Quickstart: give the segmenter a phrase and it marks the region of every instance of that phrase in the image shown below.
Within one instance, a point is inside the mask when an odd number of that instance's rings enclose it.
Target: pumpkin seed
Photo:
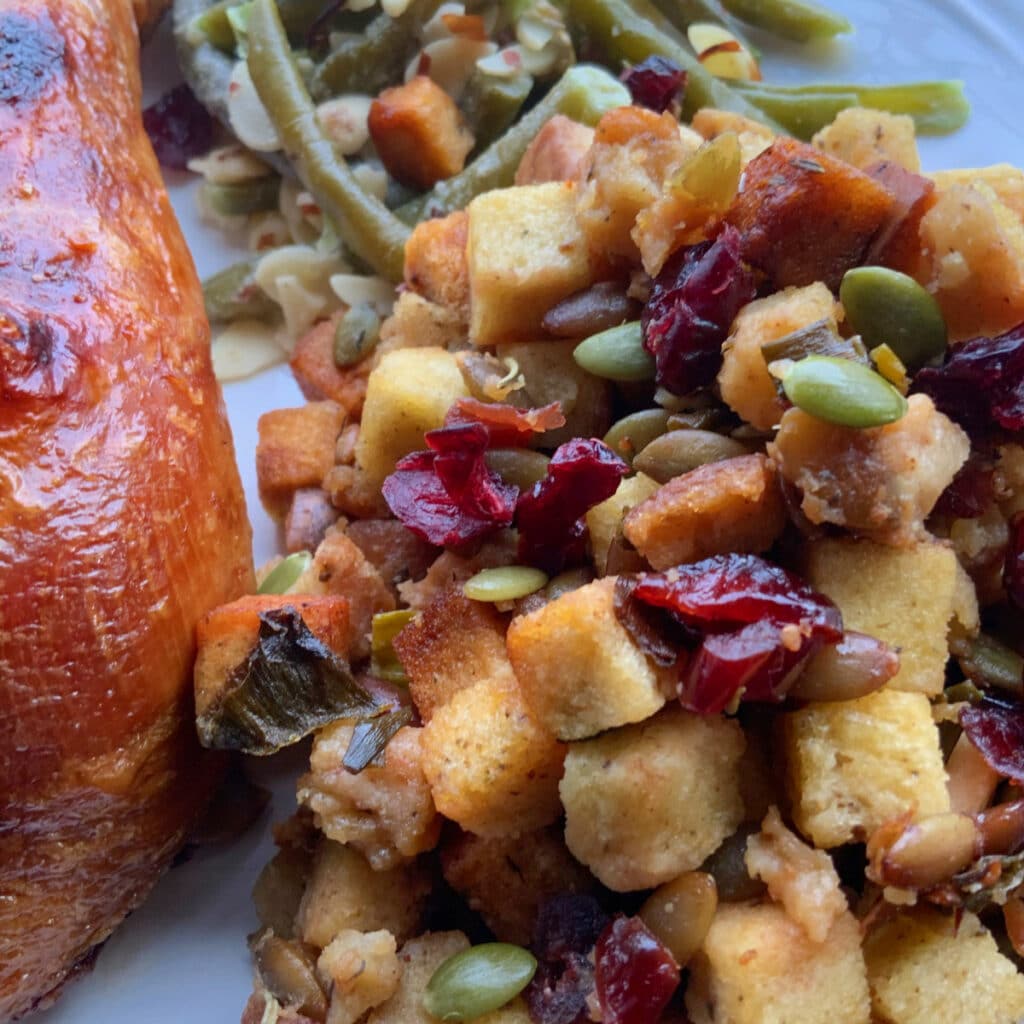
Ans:
[[[670,951],[680,966],[685,966],[701,947],[713,920],[718,904],[717,886],[713,875],[698,871],[689,871],[655,890],[639,909],[639,916],[653,933]]]
[[[303,550],[292,554],[286,557],[271,570],[257,589],[257,594],[286,594],[308,568],[312,561],[313,556],[309,551]]]
[[[416,611],[409,609],[402,609],[394,611],[378,613],[373,616],[371,622],[371,644],[372,656],[371,667],[374,674],[383,679],[399,684],[406,684],[408,680],[403,666],[393,646],[393,639],[416,617]]]
[[[540,570],[526,566],[513,565],[482,570],[464,583],[463,590],[466,597],[476,601],[495,603],[515,600],[536,592],[548,584],[548,576]]]
[[[300,1013],[317,1021],[326,1020],[328,1000],[316,976],[316,958],[311,948],[301,943],[285,940],[271,934],[261,940],[254,950],[254,956],[260,979],[273,996],[282,1003],[294,1008]]]
[[[486,464],[504,480],[516,486],[522,491],[526,491],[546,476],[549,458],[539,452],[527,449],[490,449],[485,454]]]
[[[604,443],[628,463],[653,440],[665,432],[670,414],[665,409],[656,408],[642,410],[623,417],[610,428],[603,438]]]
[[[381,318],[370,304],[361,304],[349,308],[341,317],[336,325],[333,349],[333,356],[336,366],[342,369],[352,366],[360,361],[374,349],[380,340]]]
[[[927,290],[906,274],[884,267],[871,266],[852,269],[845,274],[840,289],[840,296],[849,324],[863,339],[869,350],[887,343],[906,367],[913,371],[941,357],[946,350],[948,337],[946,323],[937,301]]]
[[[897,390],[876,372],[860,364],[845,359],[821,356],[811,356],[792,364],[782,381],[785,394],[793,404],[813,416],[831,423],[854,428],[878,427],[899,420],[906,413],[907,401]]]
[[[578,365],[595,376],[615,381],[645,381],[655,379],[655,360],[644,348],[640,321],[632,321],[593,335],[574,348],[573,356]]]
[[[650,476],[661,484],[706,464],[748,454],[749,448],[734,439],[709,431],[693,429],[682,429],[666,433],[651,441],[633,461],[633,468]]]
[[[506,943],[486,943],[462,951],[447,959],[433,974],[424,991],[423,1006],[430,1015],[442,1021],[472,1021],[505,1005],[517,996],[531,980],[536,970],[537,961],[526,949]]]
[[[827,318],[823,318],[773,341],[762,344],[761,349],[766,365],[783,359],[796,360],[812,355],[836,356],[855,360],[867,365],[868,357],[862,339],[855,335],[850,338],[843,338],[837,334],[834,322]]]

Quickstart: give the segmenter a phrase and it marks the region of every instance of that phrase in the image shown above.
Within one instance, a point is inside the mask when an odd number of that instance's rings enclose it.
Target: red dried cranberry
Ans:
[[[1018,513],[1010,522],[1010,536],[1005,560],[1003,577],[1005,589],[1011,601],[1024,610],[1024,513]]]
[[[939,409],[958,423],[977,441],[986,439],[1003,430],[1012,434],[1024,432],[1024,322],[995,338],[979,337],[950,348],[942,367],[920,369],[914,380],[914,390],[929,395]]]
[[[1024,785],[1024,707],[1018,704],[1006,704],[987,698],[977,705],[969,705],[961,709],[960,722],[969,740],[982,755],[987,764],[1001,776],[1020,785]]]
[[[489,435],[488,447],[497,448],[521,447],[529,444],[536,434],[562,427],[566,422],[561,410],[561,404],[557,401],[543,407],[532,409],[520,409],[510,405],[484,402],[471,398],[463,398],[456,401],[449,409],[445,421],[446,426],[464,423],[481,423],[488,429]]]
[[[684,395],[712,383],[722,363],[721,346],[738,311],[756,295],[754,274],[741,259],[741,237],[736,228],[727,225],[716,240],[685,248],[675,255],[656,278],[641,317],[645,348],[655,357],[657,383],[676,395]]]
[[[635,576],[620,575],[615,582],[613,606],[616,617],[647,657],[663,667],[672,666],[678,661],[681,649],[693,648],[701,642],[701,634],[680,622],[666,609],[647,604],[635,598],[635,591],[639,581]]]
[[[650,1024],[657,1021],[679,985],[680,970],[670,952],[650,931],[639,918],[619,917],[611,922],[599,938],[595,951],[595,983],[603,1024]]]
[[[487,467],[484,456],[488,441],[488,430],[481,423],[456,425],[429,432],[425,439],[432,450],[414,453],[400,460],[394,472],[384,482],[382,493],[391,511],[413,533],[434,545],[462,547],[512,523],[518,489],[506,483]]]
[[[520,497],[516,510],[519,539],[518,555],[521,562],[538,567],[551,574],[558,572],[568,564],[580,561],[585,557],[586,526],[583,518],[589,509],[613,495],[629,468],[607,445],[596,439],[577,438],[559,447],[550,460],[546,476]]]
[[[995,499],[993,463],[982,455],[972,452],[968,460],[960,469],[940,497],[933,512],[940,517],[959,518],[976,518],[984,514]]]
[[[608,917],[598,901],[592,894],[565,891],[554,895],[540,905],[534,925],[531,949],[540,961],[555,961],[570,953],[589,954],[608,921]]]
[[[570,954],[558,964],[540,962],[531,982],[523,994],[531,1021],[535,1024],[589,1024],[588,998],[594,989],[594,968],[588,956],[581,954]]]
[[[143,123],[159,162],[162,166],[177,170],[186,170],[188,160],[207,152],[214,143],[214,120],[185,83],[181,84],[164,95],[143,112]]]
[[[673,61],[661,56],[654,55],[647,58],[640,63],[626,69],[620,77],[629,90],[634,103],[660,113],[667,111],[681,100],[687,81],[687,73]]]

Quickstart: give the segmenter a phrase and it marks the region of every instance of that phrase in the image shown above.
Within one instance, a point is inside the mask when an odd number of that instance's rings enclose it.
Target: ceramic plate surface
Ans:
[[[298,755],[289,764],[260,764],[255,769],[275,787],[275,806],[251,832],[226,848],[203,850],[168,874],[142,908],[110,939],[91,975],[71,988],[57,1007],[32,1019],[44,1024],[233,1024],[238,1021],[253,980],[245,938],[257,925],[249,894],[259,870],[272,854],[270,823],[288,816],[294,806],[292,778],[302,766]],[[954,77],[963,79],[973,109],[969,124],[953,137],[920,140],[924,169],[978,166],[1004,161],[1024,167],[1024,131],[1020,129],[1024,90],[1024,7],[1015,0],[826,0],[853,21],[856,34],[816,50],[782,48],[767,39],[754,39],[762,50],[764,79],[779,84],[820,81],[890,82]],[[250,380],[226,386],[225,393],[254,529],[254,552],[258,564],[277,552],[276,530],[257,500],[254,461],[257,416],[267,409],[301,403],[301,396],[286,367],[279,367]],[[178,175],[168,185],[202,277],[237,259],[237,252],[197,219],[190,181]],[[178,80],[169,38],[163,32],[148,48],[144,58],[147,102]]]

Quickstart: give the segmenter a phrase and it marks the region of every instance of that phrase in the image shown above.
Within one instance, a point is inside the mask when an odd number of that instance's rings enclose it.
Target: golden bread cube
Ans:
[[[605,574],[609,549],[617,535],[627,513],[633,508],[652,496],[659,489],[659,484],[646,474],[639,472],[632,476],[624,478],[612,496],[589,510],[585,517],[590,536],[592,558],[598,574]]]
[[[1024,221],[1024,171],[1007,163],[1001,163],[980,168],[970,168],[950,169],[927,173],[927,177],[931,178],[940,190],[945,190],[954,185],[970,185],[979,182],[991,188],[1001,203],[1016,213]]]
[[[928,698],[921,694],[884,689],[853,701],[815,704],[780,716],[793,818],[800,831],[818,847],[829,848],[853,841],[862,841],[880,825],[908,813],[917,818],[950,810],[950,804],[937,727],[934,723]]]
[[[386,353],[370,375],[356,450],[356,462],[368,481],[378,488],[403,456],[425,448],[424,434],[443,425],[446,413],[455,400],[469,395],[454,355],[441,348],[425,347],[400,349]]]
[[[460,320],[468,321],[469,305],[468,261],[466,252],[468,236],[468,214],[464,211],[457,211],[445,217],[425,220],[415,226],[406,244],[405,251],[404,279],[407,286],[430,301],[447,308],[458,314]]]
[[[882,161],[893,162],[912,172],[920,171],[920,159],[917,146],[914,120],[908,115],[897,115],[884,111],[860,107],[851,107],[841,111],[831,123],[814,135],[812,144],[823,151],[862,170],[867,170]]]
[[[1012,962],[998,951],[994,938],[973,913],[965,912],[959,917],[924,906],[903,911],[874,928],[863,942],[875,1019],[886,1024],[1017,1024],[1024,1016],[1024,978]]]
[[[541,335],[541,322],[545,313],[560,300],[592,283],[592,271],[587,246],[575,216],[575,186],[567,181],[499,189],[483,193],[470,203],[468,247],[470,303],[470,337],[475,345],[486,346],[508,341],[531,340]]]
[[[604,884],[615,891],[630,891],[654,887],[700,866],[745,817],[738,771],[745,743],[740,725],[724,716],[698,716],[673,706],[646,722],[617,729],[594,738],[570,744],[560,791],[566,818],[566,842],[571,852]]]
[[[515,618],[507,634],[508,653],[525,700],[542,725],[561,740],[583,739],[613,727],[646,720],[663,706],[666,698],[661,686],[662,674],[636,645],[614,612],[615,577],[608,577],[567,593],[529,614]]]
[[[558,782],[566,749],[535,718],[514,682],[503,678],[485,679],[454,694],[444,705],[437,707],[422,733],[422,765],[438,811],[467,830],[486,837],[528,833],[551,823],[559,816]]]
[[[947,629],[961,598],[961,582],[958,575],[956,555],[952,549],[936,543],[922,543],[908,547],[892,547],[866,540],[822,539],[806,544],[805,574],[810,583],[833,600],[842,612],[845,628],[874,636],[899,650],[900,670],[887,686],[894,689],[937,695],[943,689],[948,655]]]
[[[858,922],[849,912],[844,912],[833,925],[824,942],[815,944],[778,904],[720,904],[699,956],[692,963],[691,981],[686,993],[686,1006],[694,1024],[869,1024],[870,1002]]]
[[[326,1024],[354,1024],[371,1008],[379,1005],[395,994],[400,983],[402,968],[397,956],[395,937],[385,930],[363,932],[347,929],[338,934],[323,951],[317,960],[317,970],[320,977],[330,982],[330,1007]]]

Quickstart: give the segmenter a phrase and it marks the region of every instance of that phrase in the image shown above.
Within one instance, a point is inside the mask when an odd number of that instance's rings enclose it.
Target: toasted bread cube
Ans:
[[[781,490],[777,485],[774,467],[763,454],[751,454],[704,465],[671,480],[627,514],[623,527],[624,535],[655,569],[663,570],[726,552],[761,553],[771,547],[781,534],[787,522],[787,514]]]
[[[339,596],[278,595],[267,594],[245,596],[208,612],[197,624],[197,654],[194,672],[196,714],[201,717],[223,691],[233,673],[246,659],[257,642],[260,630],[260,614],[281,609],[294,609],[314,636],[340,656],[347,655],[350,632],[349,601]]]
[[[354,1024],[371,1008],[379,1005],[394,995],[400,984],[402,968],[398,958],[395,936],[385,930],[365,932],[348,929],[339,933],[323,951],[317,961],[318,974],[330,984],[330,1003],[327,1024]]]
[[[430,785],[437,809],[464,829],[482,836],[503,836],[533,831],[551,823],[560,815],[558,788],[565,748],[537,722],[513,681],[488,678],[454,694],[444,705],[435,709],[423,732],[423,771]]]
[[[1016,213],[1024,221],[1024,170],[1005,163],[978,168],[951,169],[928,173],[939,189],[944,191],[954,185],[969,185],[981,182],[993,190],[1001,203]]]
[[[686,1005],[694,1024],[867,1024],[870,1017],[870,1004],[858,923],[847,911],[834,924],[824,943],[813,943],[800,926],[777,905],[720,904],[701,951],[693,963],[691,981],[686,994]]]
[[[457,211],[445,217],[425,220],[415,226],[406,244],[405,251],[404,280],[409,287],[430,301],[458,313],[461,320],[468,322],[469,312],[469,289],[467,249],[469,218],[466,211]]]
[[[334,342],[337,325],[344,313],[339,312],[329,319],[317,323],[297,340],[290,362],[290,367],[302,393],[308,401],[330,400],[336,402],[350,418],[359,418],[365,397],[367,380],[371,364],[370,359],[364,359],[354,366],[342,369],[334,361]]]
[[[481,914],[486,924],[499,940],[525,946],[530,945],[538,908],[548,899],[560,893],[589,891],[595,887],[593,877],[569,853],[559,828],[554,827],[517,837],[484,838],[467,833],[458,834],[441,849],[441,862],[445,880],[457,891],[465,896],[471,909]]]
[[[770,375],[761,349],[762,345],[772,342],[823,319],[835,327],[839,307],[831,292],[823,283],[817,282],[802,288],[789,288],[765,298],[753,301],[742,308],[733,322],[729,336],[723,346],[723,363],[717,379],[723,400],[743,419],[759,430],[768,431],[777,427],[786,407],[778,392],[777,383]]]
[[[409,678],[409,688],[422,720],[428,723],[438,707],[444,705],[458,692],[487,679],[501,679],[514,683],[512,669],[506,649],[504,621],[491,604],[471,600],[464,595],[461,586],[457,584],[442,590],[421,615],[402,630],[394,640],[394,648]]]
[[[356,451],[357,464],[371,484],[378,489],[402,457],[425,447],[424,434],[443,425],[446,413],[456,399],[467,396],[468,392],[454,355],[441,348],[425,347],[400,349],[386,353],[370,376]]]
[[[590,537],[592,558],[599,575],[605,575],[609,548],[621,529],[626,514],[657,492],[660,484],[645,474],[639,472],[635,475],[622,479],[614,495],[592,508],[585,517]]]
[[[1024,979],[1012,962],[1000,953],[993,937],[973,913],[947,914],[933,908],[922,906],[904,911],[874,928],[865,939],[864,950],[875,1018],[885,1024],[1015,1024],[1024,1018]]]
[[[562,299],[592,283],[592,272],[586,244],[575,217],[575,189],[570,183],[553,183],[494,190],[482,194],[470,203],[468,252],[471,312],[470,339],[479,346],[540,337],[543,314]]]
[[[364,857],[352,848],[324,838],[316,851],[312,872],[301,902],[297,917],[297,931],[303,940],[321,948],[326,947],[337,934],[348,929],[361,931],[388,930],[401,941],[417,931],[431,883],[428,873],[418,864],[414,863],[388,870],[374,871]]]
[[[560,790],[566,816],[566,842],[572,854],[586,865],[603,884],[618,892],[655,887],[699,866],[741,822],[745,813],[740,793],[739,766],[745,743],[741,728],[735,721],[721,716],[698,716],[674,706],[642,724],[628,726],[570,745]]]
[[[344,423],[345,411],[334,401],[311,402],[300,408],[277,409],[259,416],[256,456],[257,481],[261,501],[268,513],[279,522],[285,517],[295,490],[307,487],[319,487],[335,463],[335,443]]]
[[[426,933],[408,941],[399,951],[398,955],[402,968],[401,980],[396,994],[385,1003],[372,1011],[366,1019],[366,1024],[436,1024],[436,1018],[427,1013],[423,1006],[423,998],[427,984],[437,969],[449,958],[469,948],[470,944],[464,933],[453,931]],[[504,1007],[483,1016],[474,1018],[474,1024],[532,1024],[523,999],[517,998]]]
[[[665,702],[658,670],[639,649],[616,616],[614,609],[615,578],[609,576],[563,595],[531,613],[514,619],[507,634],[508,653],[524,696],[540,723],[561,740],[583,739],[613,727],[644,720],[660,709]]]
[[[420,74],[403,84],[386,89],[376,97],[370,107],[368,127],[377,152],[389,173],[399,181],[419,190],[424,190],[462,170],[466,157],[474,145],[474,136],[452,98],[428,76]]]
[[[920,170],[920,159],[917,147],[914,121],[910,116],[892,114],[885,111],[859,107],[851,107],[841,111],[831,123],[814,135],[812,144],[823,151],[862,170],[867,170],[881,161],[891,161],[914,173]]]
[[[909,813],[915,818],[948,811],[950,807],[939,737],[926,695],[884,689],[854,701],[812,705],[780,716],[793,818],[800,831],[823,849],[854,841],[862,841],[881,824]]]
[[[313,812],[316,824],[329,839],[348,844],[362,853],[376,871],[391,868],[433,848],[438,841],[441,826],[422,767],[422,729],[408,726],[399,730],[386,745],[383,765],[371,764],[358,773],[349,772],[343,764],[355,726],[346,722],[338,722],[317,731],[310,760],[310,771],[299,779],[297,790],[298,801]]]
[[[820,280],[835,292],[846,270],[860,263],[871,241],[894,207],[894,197],[881,185],[857,169],[796,140],[781,137],[746,167],[744,185],[726,219],[743,235],[743,257],[766,273],[777,288],[808,285]]]
[[[961,591],[954,550],[937,543],[923,543],[907,548],[895,548],[864,540],[822,539],[806,544],[805,571],[808,581],[838,604],[846,628],[875,636],[899,650],[900,670],[888,684],[889,688],[938,695],[945,685],[945,669],[948,658],[947,633]]]
[[[594,129],[561,114],[555,114],[540,130],[525,151],[516,171],[514,184],[520,186],[578,179],[595,136]]]

